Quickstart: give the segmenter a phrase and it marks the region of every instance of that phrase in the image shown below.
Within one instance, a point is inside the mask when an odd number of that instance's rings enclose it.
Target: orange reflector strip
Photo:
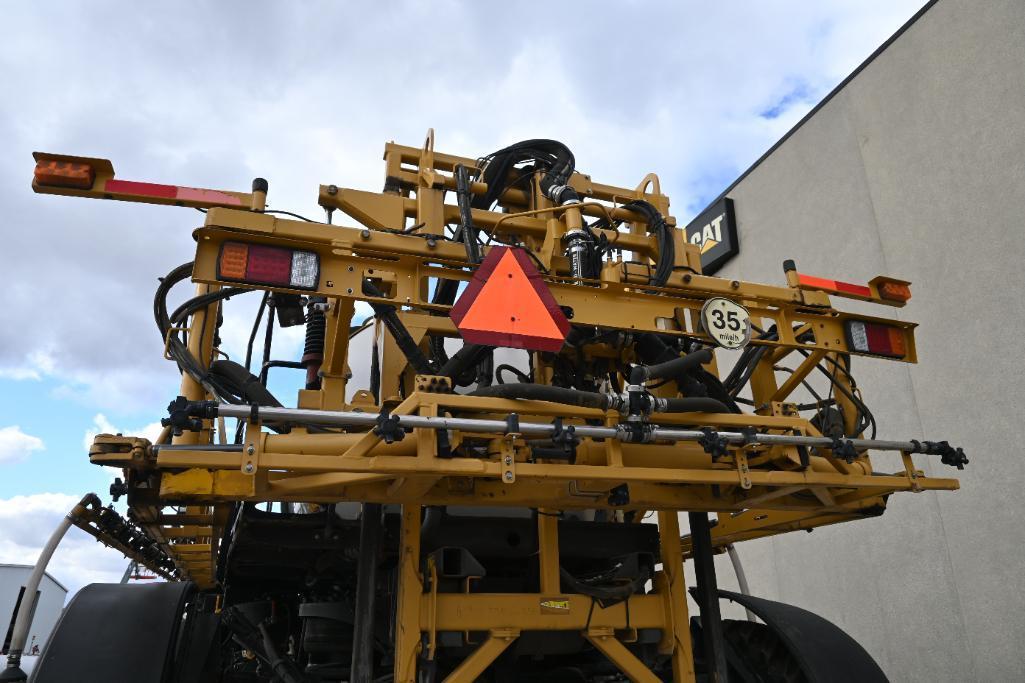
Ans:
[[[249,250],[248,245],[235,242],[229,242],[222,245],[218,267],[218,275],[220,279],[230,279],[241,280],[245,279],[248,260],[248,254]]]
[[[35,168],[34,179],[40,185],[75,188],[88,190],[92,188],[95,176],[93,168],[89,164],[54,160],[39,160]]]
[[[871,289],[867,286],[860,285],[811,276],[803,274],[798,274],[798,278],[799,284],[810,287],[840,293],[852,294],[872,298]]]
[[[885,282],[879,285],[879,292],[881,297],[890,300],[907,302],[911,297],[910,287],[905,284],[894,282]]]

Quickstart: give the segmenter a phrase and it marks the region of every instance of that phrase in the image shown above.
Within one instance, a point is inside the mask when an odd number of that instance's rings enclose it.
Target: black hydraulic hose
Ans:
[[[673,237],[673,229],[668,226],[660,212],[651,204],[643,200],[636,200],[623,205],[623,208],[642,214],[646,218],[648,232],[656,235],[658,242],[658,248],[659,252],[655,272],[649,279],[648,284],[661,287],[665,285],[675,266],[675,245]]]
[[[262,640],[263,650],[275,676],[284,683],[304,683],[309,680],[302,674],[291,660],[281,656],[273,642],[265,623],[261,623],[258,628]]]
[[[630,384],[639,385],[650,379],[664,379],[676,377],[706,363],[710,362],[713,356],[711,349],[704,349],[679,357],[653,365],[646,366],[642,365],[635,366],[630,372]]]
[[[566,569],[560,567],[560,577],[563,585],[569,592],[583,594],[605,603],[616,603],[627,599],[636,593],[641,592],[649,577],[646,571],[633,580],[616,586],[606,586],[592,585],[584,582],[571,575]]]
[[[528,374],[509,364],[500,364],[495,370],[495,375],[499,384],[505,384],[502,372],[511,372],[517,377],[520,382],[531,382],[531,376]]]
[[[167,332],[170,327],[170,320],[167,313],[166,302],[167,294],[173,286],[191,276],[193,269],[193,262],[187,262],[173,269],[168,275],[161,279],[154,298],[154,317],[162,338],[166,338]]]
[[[541,181],[541,188],[547,197],[552,189],[565,186],[575,169],[575,157],[565,144],[554,140],[544,139],[531,139],[508,146],[485,157],[486,164],[484,170],[483,179],[488,187],[487,193],[476,198],[473,204],[475,208],[489,209],[508,187],[507,178],[517,163],[533,161],[547,172]]]
[[[470,393],[471,396],[493,397],[514,399],[541,400],[588,408],[606,409],[614,406],[619,403],[619,398],[598,393],[547,385],[527,383],[518,383],[514,384],[500,384],[478,389]]]
[[[717,377],[698,365],[671,378],[676,381],[682,393],[694,396],[707,395],[725,404],[731,412],[739,414],[743,412]],[[647,364],[652,365],[664,363],[678,358],[678,351],[666,343],[659,335],[652,333],[637,334],[635,349],[639,358]]]
[[[217,381],[218,385],[230,388],[233,394],[239,397],[243,403],[255,403],[265,406],[281,407],[282,405],[271,392],[267,390],[260,378],[254,375],[244,367],[230,360],[222,359],[213,362],[208,370],[209,376]]]
[[[469,344],[465,344],[462,348],[452,356],[438,372],[437,374],[450,377],[454,381],[458,378],[467,370],[474,365],[480,362],[483,357],[491,347],[485,345]]]
[[[477,365],[476,372],[476,381],[479,387],[483,387],[490,386],[494,381],[494,349],[488,348],[482,356]]]
[[[658,412],[673,413],[699,412],[716,413],[728,413],[733,412],[722,402],[716,399],[707,397],[684,397],[682,398],[675,398],[659,399],[659,401],[665,401],[665,408]]]
[[[478,234],[472,222],[471,204],[472,196],[470,186],[469,173],[466,167],[460,164],[455,167],[455,175],[457,190],[457,200],[460,216],[460,223],[459,232],[466,249],[467,261],[471,264],[478,264],[481,260],[480,247],[478,243]]]
[[[251,366],[253,352],[255,341],[264,312],[270,297],[271,291],[265,291],[255,317],[248,342],[245,359],[245,367],[248,371]]]
[[[431,375],[435,374],[435,370],[419,347],[413,340],[399,318],[393,305],[376,302],[368,302],[377,316],[385,325],[395,340],[397,345],[409,362],[418,373]],[[363,293],[368,296],[383,298],[383,293],[368,279],[363,281]]]

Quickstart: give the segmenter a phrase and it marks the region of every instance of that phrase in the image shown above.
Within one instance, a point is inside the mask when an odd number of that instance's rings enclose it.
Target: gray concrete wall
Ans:
[[[800,271],[857,283],[883,273],[913,281],[913,300],[895,317],[918,322],[918,366],[856,358],[854,372],[884,436],[944,439],[963,445],[972,462],[961,476],[960,492],[894,495],[884,517],[739,545],[754,593],[805,607],[832,619],[864,644],[894,681],[1023,681],[1025,677],[1025,460],[1021,436],[1025,411],[1020,397],[1025,373],[1025,4],[1022,0],[940,0],[728,194],[735,200],[742,252],[720,275],[782,284],[782,260],[794,258]],[[956,472],[929,458],[915,459],[928,475],[951,476]],[[735,585],[727,561],[718,563],[722,585]],[[838,308],[856,311],[858,304],[837,298]],[[893,462],[878,458],[878,470]]]

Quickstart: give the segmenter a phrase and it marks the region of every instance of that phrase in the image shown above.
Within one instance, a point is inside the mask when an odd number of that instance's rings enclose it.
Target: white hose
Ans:
[[[50,559],[67,531],[77,518],[84,513],[87,506],[100,504],[96,495],[90,493],[85,496],[61,521],[42,550],[26,584],[13,629],[8,654],[7,670],[0,673],[0,680],[5,681],[25,680],[25,674],[20,670],[21,657],[25,646],[36,605],[38,589]]]
[[[740,560],[739,555],[734,546],[732,544],[725,546],[735,572],[740,591],[744,595],[750,595],[750,590],[743,567]],[[745,607],[748,620],[754,622],[757,620],[753,612]]]

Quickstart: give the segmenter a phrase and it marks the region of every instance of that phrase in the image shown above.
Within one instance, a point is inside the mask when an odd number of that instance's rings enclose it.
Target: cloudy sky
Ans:
[[[85,446],[99,430],[150,434],[177,389],[177,371],[165,361],[150,311],[156,278],[193,257],[191,231],[203,218],[194,210],[33,195],[30,189],[33,150],[110,158],[120,178],[244,191],[256,175],[270,180],[270,206],[319,217],[315,194],[321,182],[377,191],[383,179],[382,148],[387,139],[417,146],[434,126],[439,149],[476,157],[523,138],[546,137],[565,141],[575,152],[578,168],[610,184],[633,185],[649,171],[657,172],[682,224],[734,179],[918,9],[924,0],[864,0],[684,2],[518,2],[122,3],[97,1],[86,3],[5,3],[0,59],[4,95],[0,102],[0,225],[3,321],[0,325],[0,562],[30,563],[59,517],[87,490],[105,495],[112,474],[88,464]],[[74,532],[50,568],[72,590],[93,580],[117,580],[127,562]],[[237,355],[249,325],[242,316],[231,316],[224,331],[228,353]],[[298,334],[283,335],[277,358],[299,352]]]

